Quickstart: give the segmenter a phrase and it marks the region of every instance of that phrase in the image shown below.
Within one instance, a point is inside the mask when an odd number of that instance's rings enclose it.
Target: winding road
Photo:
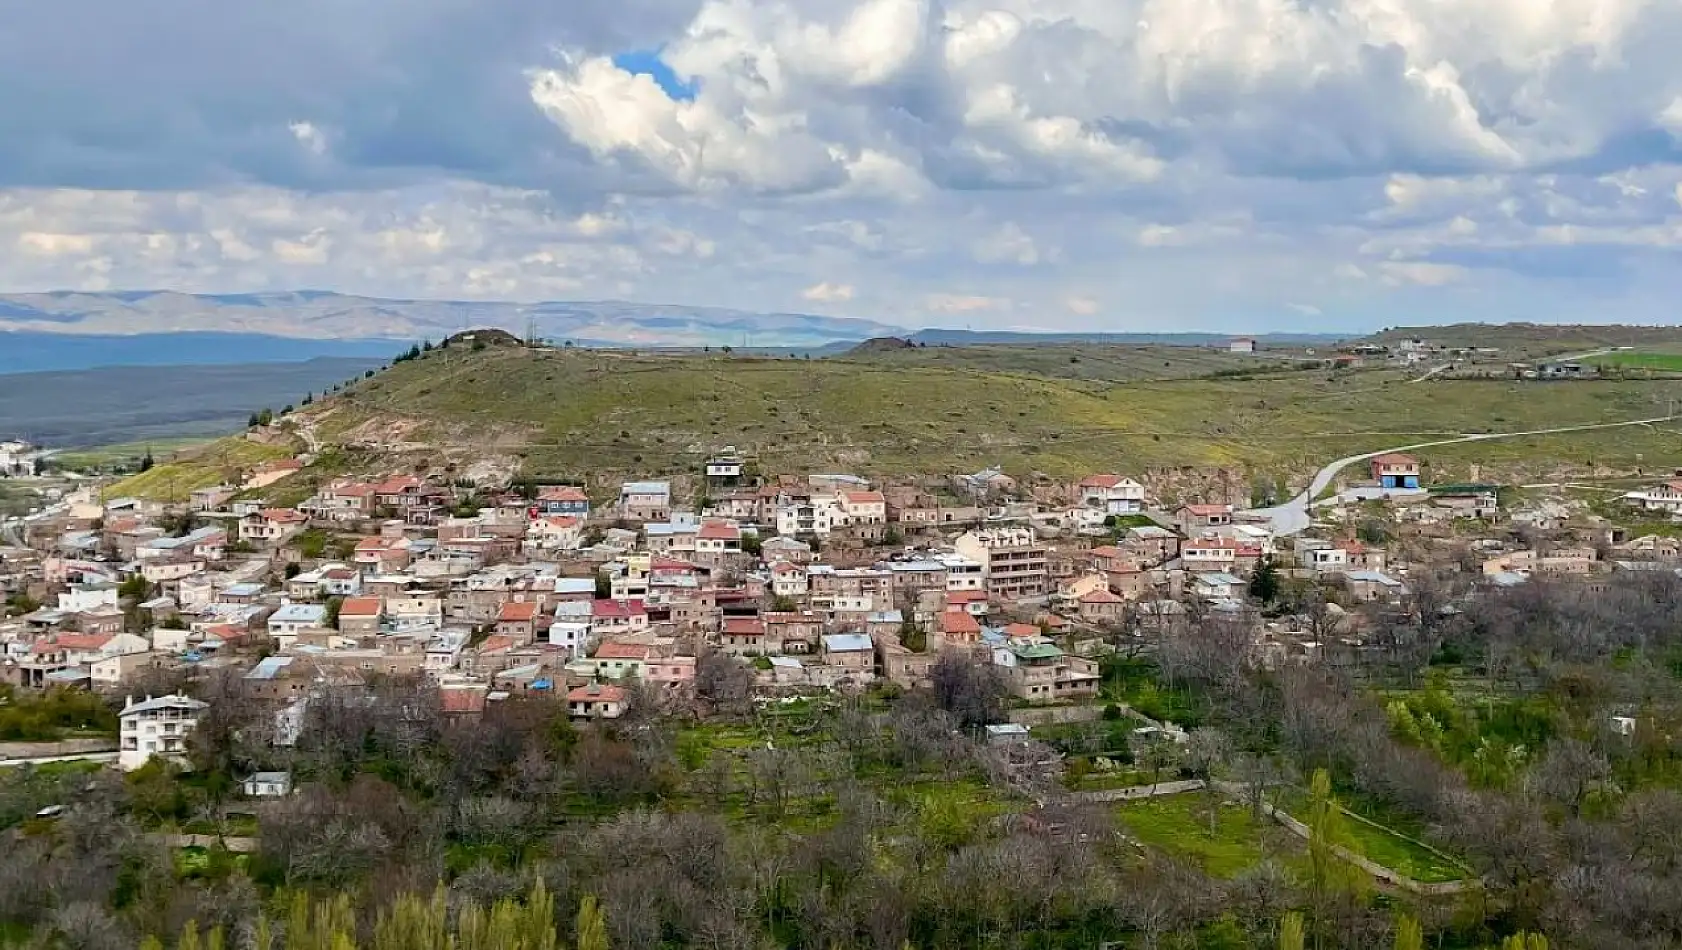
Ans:
[[[1406,452],[1448,445],[1657,424],[1674,420],[1676,414],[1622,422],[1579,425],[1500,433],[1470,434],[1454,438],[1408,444],[1341,458],[1325,465],[1317,472],[1306,490],[1282,505],[1250,510],[1245,514],[1270,519],[1275,535],[1283,537],[1298,534],[1307,529],[1312,522],[1311,510],[1317,498],[1341,471],[1351,465],[1389,453]]]

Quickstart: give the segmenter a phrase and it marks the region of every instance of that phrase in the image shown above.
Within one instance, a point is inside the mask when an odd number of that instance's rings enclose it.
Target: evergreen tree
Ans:
[[[1264,604],[1270,604],[1278,597],[1280,589],[1280,579],[1277,566],[1270,556],[1262,560],[1252,576],[1249,585],[1249,594]]]
[[[146,472],[152,469],[155,465],[155,461],[149,446],[138,467],[140,472]]]

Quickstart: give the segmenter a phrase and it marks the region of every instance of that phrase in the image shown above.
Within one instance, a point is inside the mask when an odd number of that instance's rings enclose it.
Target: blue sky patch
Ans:
[[[690,101],[694,99],[698,90],[694,84],[683,82],[662,58],[660,49],[631,50],[615,55],[612,60],[616,66],[634,74],[647,75],[673,100]]]

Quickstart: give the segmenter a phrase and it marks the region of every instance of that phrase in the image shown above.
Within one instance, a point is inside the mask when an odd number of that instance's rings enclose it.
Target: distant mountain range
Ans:
[[[541,337],[587,345],[660,347],[729,346],[809,347],[905,332],[903,328],[868,320],[789,313],[759,313],[717,308],[602,301],[523,303],[379,299],[316,291],[194,296],[165,290],[103,293],[59,292],[0,296],[0,332],[112,336],[199,333],[276,337],[298,340],[434,340],[466,328],[495,326],[524,336],[529,329]],[[223,361],[249,360],[249,353],[229,353]]]

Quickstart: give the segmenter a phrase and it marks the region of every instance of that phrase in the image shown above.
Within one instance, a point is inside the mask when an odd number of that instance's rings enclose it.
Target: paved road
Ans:
[[[117,761],[119,753],[115,751],[106,751],[69,755],[11,759],[0,759],[0,768],[16,767],[26,765],[37,766],[65,762],[87,761],[108,763]]]
[[[1621,422],[1557,427],[1505,433],[1470,434],[1454,438],[1409,444],[1341,458],[1326,465],[1317,472],[1307,489],[1286,503],[1274,507],[1250,510],[1247,514],[1271,519],[1276,536],[1286,536],[1298,534],[1307,529],[1312,522],[1311,511],[1315,500],[1345,467],[1393,452],[1407,452],[1447,445],[1656,424],[1674,420],[1675,414],[1651,418]]]

